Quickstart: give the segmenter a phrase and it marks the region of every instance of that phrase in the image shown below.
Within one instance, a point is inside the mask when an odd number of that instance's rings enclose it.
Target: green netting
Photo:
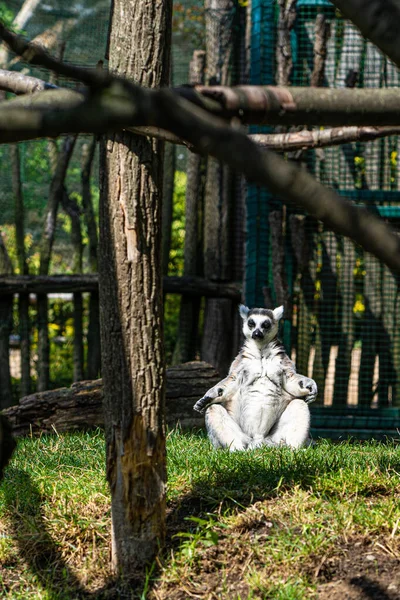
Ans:
[[[282,214],[285,235],[286,265],[293,265],[293,284],[286,302],[292,325],[291,338],[286,339],[297,362],[299,371],[313,376],[318,382],[321,402],[341,406],[348,404],[385,407],[392,405],[400,406],[400,376],[399,295],[398,278],[377,260],[352,242],[325,230],[323,226],[292,208]],[[336,12],[329,2],[298,2],[297,20],[292,35],[293,67],[292,84],[309,87],[314,66],[314,48],[317,14],[324,14],[330,26],[323,85],[333,87],[398,87],[399,70],[371,44],[362,37],[355,26]],[[398,138],[394,137],[367,143],[350,143],[342,146],[300,153],[297,157],[289,156],[306,166],[318,180],[359,204],[367,206],[398,227],[400,210],[398,151]],[[272,299],[276,297],[274,286],[274,256],[271,250],[271,230],[269,216],[274,207],[274,200],[253,190],[249,200],[249,229],[257,227],[260,240],[249,239],[247,282],[248,288],[255,298],[259,298],[263,288],[273,288]],[[277,23],[277,3],[273,0],[257,0],[253,6],[252,71],[255,75],[253,83],[275,83],[275,46],[273,42]],[[269,254],[268,266],[258,260],[266,249]],[[262,232],[255,219],[264,219],[267,223]],[[257,276],[251,270],[254,264]]]

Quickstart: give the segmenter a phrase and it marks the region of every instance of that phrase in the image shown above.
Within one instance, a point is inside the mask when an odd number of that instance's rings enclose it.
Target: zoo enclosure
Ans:
[[[398,278],[386,267],[351,241],[324,229],[322,225],[291,207],[284,209],[267,191],[250,188],[248,203],[248,230],[257,228],[258,236],[248,240],[246,287],[249,304],[262,302],[285,303],[292,327],[286,325],[285,340],[287,347],[293,349],[299,371],[314,376],[325,404],[340,407],[356,405],[360,408],[400,406],[400,374],[399,299]],[[296,86],[357,87],[372,88],[399,86],[399,71],[373,44],[365,40],[354,25],[339,14],[330,2],[322,0],[298,0],[295,21],[289,34],[293,65],[289,81]],[[400,215],[400,180],[397,136],[366,143],[349,143],[334,147],[287,154],[287,158],[298,162],[326,186],[331,187],[358,204],[366,206],[397,227]],[[251,80],[253,84],[280,84],[277,69],[279,58],[278,34],[279,3],[272,0],[252,0],[252,47]],[[312,80],[318,70],[322,76],[317,84]]]
[[[285,209],[266,192],[250,188],[247,200],[247,244],[245,257],[243,251],[243,185],[239,177],[232,188],[224,171],[219,170],[213,182],[217,181],[219,234],[226,215],[225,197],[231,206],[228,221],[234,228],[234,234],[218,252],[218,262],[225,263],[227,254],[233,251],[234,259],[217,272],[202,264],[194,275],[208,271],[207,281],[226,286],[245,277],[246,303],[251,304],[286,303],[288,317],[284,330],[284,341],[296,357],[299,370],[316,378],[326,403],[342,407],[348,403],[369,407],[373,402],[381,407],[398,405],[397,395],[398,343],[396,335],[397,279],[375,259],[364,253],[351,242],[337,237],[295,210]],[[318,15],[324,15],[331,29],[327,42],[324,85],[373,87],[398,85],[398,72],[371,44],[362,39],[353,25],[334,13],[331,5],[323,2],[310,4],[298,1],[297,16],[291,35],[293,58],[292,82],[298,85],[309,85],[314,66],[315,29]],[[300,161],[323,182],[337,188],[339,192],[369,206],[396,224],[398,205],[397,137],[366,144],[355,144],[318,151],[306,151],[291,159]],[[278,15],[277,2],[252,2],[252,44],[250,77],[252,83],[275,83],[276,44]],[[215,64],[215,72],[209,79],[210,83],[247,81],[246,46],[238,45],[236,54],[219,29],[214,27],[215,54],[208,54],[208,64]],[[188,59],[183,69],[182,48],[193,50],[205,44],[205,23],[213,31],[212,22],[221,24],[219,11],[208,10],[202,17],[200,6],[198,24],[175,41],[173,83],[178,84],[188,80]],[[240,25],[238,5],[233,5],[224,14],[224,26],[229,30]],[[191,166],[186,151],[179,150],[174,158],[178,165]],[[200,196],[207,185],[203,171],[200,177]],[[78,63],[81,59],[68,54],[69,42],[65,51],[69,61]],[[199,199],[199,211],[205,213],[207,200]],[[230,340],[230,353],[237,348],[238,334],[234,343]],[[102,35],[106,36],[107,18],[103,23]],[[207,246],[200,261],[206,261]]]

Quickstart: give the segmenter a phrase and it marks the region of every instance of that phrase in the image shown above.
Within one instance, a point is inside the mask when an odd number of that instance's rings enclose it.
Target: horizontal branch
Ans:
[[[0,69],[0,90],[1,90],[19,95],[22,94],[30,94],[48,89],[54,89],[56,86],[37,78],[22,74],[16,71],[11,71]]]
[[[98,274],[79,274],[77,275],[54,275],[50,276],[28,275],[0,276],[0,294],[13,294],[28,293],[37,294],[90,292],[98,290]],[[222,298],[229,298],[237,302],[241,301],[241,285],[231,282],[216,282],[197,277],[163,277],[163,288],[165,293]]]
[[[254,134],[248,135],[252,140],[260,146],[278,151],[289,151],[322,148],[357,142],[366,142],[394,135],[400,135],[400,126],[384,127],[365,126],[363,127],[342,127],[325,129],[309,130],[305,130],[294,132],[271,134]]]
[[[395,89],[369,90],[353,89],[324,89],[262,87],[216,88],[181,88],[180,95],[167,89],[149,90],[111,75],[101,76],[77,68],[76,73],[83,72],[81,79],[91,87],[89,96],[76,94],[69,102],[75,106],[55,111],[54,106],[44,109],[36,97],[60,94],[61,90],[52,90],[22,97],[0,104],[0,135],[12,137],[18,128],[17,140],[25,132],[28,138],[79,131],[90,132],[112,131],[133,126],[152,126],[168,131],[192,145],[200,152],[222,161],[254,183],[266,187],[285,202],[293,202],[336,233],[350,237],[394,270],[400,273],[400,240],[396,233],[381,220],[365,209],[361,209],[320,184],[308,173],[267,150],[261,149],[240,130],[227,125],[219,116],[256,119],[250,122],[319,125],[323,124],[400,125],[400,91]],[[71,67],[48,57],[43,58],[44,51],[36,48],[30,54],[37,58],[37,63],[51,68],[65,76]],[[23,110],[14,103],[27,99],[32,101],[29,110]],[[29,44],[23,42],[24,52],[29,51]],[[211,113],[217,108],[218,117]],[[17,120],[12,125],[12,116]],[[196,99],[197,107],[190,95]]]
[[[193,88],[185,87],[174,89],[179,95],[207,111],[225,119],[238,118],[242,123],[251,124],[292,125],[330,125],[334,126],[347,125],[400,125],[400,89],[394,89],[327,88],[257,86],[240,86],[234,87],[212,86],[197,86]]]
[[[249,137],[262,147],[280,151],[297,150],[309,148],[320,148],[354,142],[365,142],[393,135],[399,135],[400,127],[382,127],[366,126],[364,127],[344,127],[311,131],[307,129],[301,131],[275,134],[253,134]],[[57,87],[37,78],[24,75],[19,72],[0,70],[0,89],[18,94],[30,94],[47,89],[57,89]],[[182,139],[167,131],[156,127],[146,126],[128,127],[128,131],[140,135],[152,137],[175,144],[184,145],[193,151],[193,147]],[[28,105],[32,106],[32,102],[28,100]],[[22,105],[27,106],[25,100]]]

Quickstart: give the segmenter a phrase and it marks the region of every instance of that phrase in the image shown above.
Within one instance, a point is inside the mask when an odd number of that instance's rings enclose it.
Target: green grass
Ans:
[[[350,548],[382,554],[389,560],[399,556],[400,490],[400,447],[393,443],[334,444],[322,441],[307,449],[295,452],[288,449],[264,449],[240,453],[212,450],[204,434],[184,434],[173,430],[168,437],[168,546],[143,582],[132,592],[110,581],[109,558],[110,532],[109,494],[104,475],[105,456],[103,433],[98,432],[52,436],[21,440],[0,488],[0,597],[17,599],[128,598],[225,598],[229,599],[272,598],[283,600],[313,598],[318,584],[329,579],[329,570]]]

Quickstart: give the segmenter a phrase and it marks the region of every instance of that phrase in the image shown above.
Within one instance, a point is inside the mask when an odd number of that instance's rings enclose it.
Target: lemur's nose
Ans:
[[[253,339],[258,339],[256,338],[262,339],[264,336],[263,332],[259,329],[257,329],[253,331],[252,336]]]

